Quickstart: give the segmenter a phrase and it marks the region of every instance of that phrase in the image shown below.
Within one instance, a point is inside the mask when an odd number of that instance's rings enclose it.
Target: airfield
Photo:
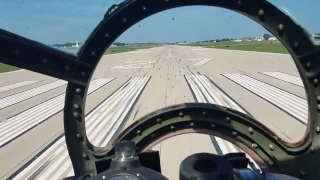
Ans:
[[[179,103],[194,102],[205,102],[226,106],[251,115],[275,132],[280,137],[289,142],[297,142],[305,133],[308,115],[308,108],[304,88],[291,56],[287,54],[216,49],[188,46],[163,46],[103,56],[91,82],[86,103],[86,122],[88,138],[95,146],[104,146],[113,138],[114,134],[146,114],[163,107]],[[73,175],[72,167],[64,141],[63,130],[63,112],[65,92],[67,82],[25,70],[0,74],[0,179],[60,179],[64,177]],[[166,140],[152,148],[160,151],[162,173],[169,179],[179,179],[179,166],[181,161],[189,155],[201,152],[207,152],[221,154],[241,151],[238,147],[219,138],[206,135],[188,134]]]

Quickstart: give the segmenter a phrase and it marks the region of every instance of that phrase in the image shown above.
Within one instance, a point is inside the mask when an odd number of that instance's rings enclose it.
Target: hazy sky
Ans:
[[[120,0],[15,0],[0,0],[0,28],[7,30],[37,41],[47,44],[62,43],[67,42],[84,41],[102,18],[107,10],[111,5],[121,2]],[[261,36],[267,31],[259,25],[243,16],[228,10],[218,8],[194,6],[174,9],[157,14],[142,21],[123,34],[117,41],[120,42],[148,42],[153,41],[162,42],[191,41],[203,40],[221,38],[233,38]],[[291,11],[296,19],[304,25],[310,33],[320,32],[320,0],[270,0],[271,2]],[[171,20],[173,16],[176,20]]]

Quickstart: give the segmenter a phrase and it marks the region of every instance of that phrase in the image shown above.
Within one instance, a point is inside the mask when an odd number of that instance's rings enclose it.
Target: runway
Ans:
[[[296,142],[303,136],[306,129],[307,119],[307,105],[304,89],[296,68],[290,56],[281,54],[211,49],[198,47],[176,46],[163,46],[153,48],[103,56],[91,82],[86,103],[86,127],[89,140],[96,146],[104,146],[123,129],[144,115],[160,108],[178,103],[193,102],[205,102],[229,107],[252,116],[263,123],[283,139],[290,142]],[[62,112],[66,82],[25,70],[11,73],[0,75],[0,151],[0,179],[60,179],[64,177],[74,175],[64,140]],[[219,154],[242,151],[237,147],[217,137],[211,137],[207,135],[187,134],[166,140],[152,148],[160,151],[162,173],[170,179],[178,179],[180,162],[189,155],[200,152],[207,152]]]

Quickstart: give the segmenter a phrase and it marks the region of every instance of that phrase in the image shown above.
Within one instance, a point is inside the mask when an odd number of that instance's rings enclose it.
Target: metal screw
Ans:
[[[300,175],[304,177],[306,174],[302,169],[300,172]]]
[[[320,102],[320,96],[317,96],[316,101],[319,102]]]
[[[215,124],[211,124],[211,127],[214,128],[215,128]]]
[[[270,160],[268,161],[269,165],[273,166],[275,164]]]
[[[142,10],[145,11],[147,9],[146,6],[142,6]]]
[[[82,156],[85,160],[86,159],[88,158],[88,155],[85,153],[83,153]]]
[[[319,83],[318,79],[314,79],[313,82],[314,85],[317,85]]]
[[[110,34],[106,33],[104,34],[107,39],[109,36],[109,35]]]
[[[174,126],[170,126],[170,129],[174,129]]]
[[[169,0],[165,0],[165,2],[169,2]]]
[[[230,123],[231,120],[230,117],[226,117],[226,122],[229,123]]]
[[[106,177],[107,176],[102,176],[102,179],[105,179]]]
[[[194,123],[191,122],[190,125],[192,128],[194,125]]]
[[[235,131],[233,131],[232,134],[233,136],[237,136],[237,132]]]
[[[203,116],[206,116],[207,114],[204,110],[202,113]]]
[[[79,89],[78,87],[76,90],[76,93],[80,93],[81,91],[80,87]]]
[[[238,0],[237,4],[240,6],[242,5],[242,1],[240,0]]]
[[[249,132],[252,134],[254,131],[252,127],[249,127]]]
[[[82,139],[82,138],[81,134],[78,134],[76,135],[77,139]]]
[[[86,76],[86,73],[85,72],[81,72],[81,74],[82,76]]]
[[[320,110],[320,104],[318,104],[317,107],[318,110]]]
[[[274,145],[270,144],[269,143],[269,148],[270,150],[274,150]]]
[[[43,63],[47,63],[47,59],[43,58],[42,61]]]
[[[183,112],[180,112],[179,115],[181,117],[183,117],[184,116]]]
[[[140,132],[142,131],[138,130],[135,132],[139,135],[142,133]]]
[[[66,72],[67,71],[71,70],[70,69],[70,68],[67,64],[65,67]]]
[[[318,125],[316,128],[316,132],[319,133],[320,133],[320,127]]]
[[[95,51],[91,52],[91,56],[93,56],[93,57],[97,54],[94,52]]]
[[[308,62],[307,61],[306,66],[310,68],[311,66],[311,62]]]
[[[79,113],[78,112],[74,112],[73,115],[74,117],[78,117],[79,115]]]
[[[136,176],[140,176],[139,172],[138,174],[137,172]]]
[[[295,41],[294,44],[295,49],[296,48],[299,47],[299,42]]]
[[[259,146],[255,143],[253,143],[252,146],[252,148],[257,149],[258,147]]]
[[[161,124],[160,123],[162,122],[160,118],[158,118],[157,121],[157,123]]]
[[[278,26],[278,30],[282,31],[284,29],[284,25],[283,24],[279,24]]]
[[[79,107],[79,105],[78,104],[74,104],[73,108],[74,107],[76,109],[80,108]]]
[[[310,149],[311,154],[312,153],[316,152],[315,151],[315,150],[312,146]]]
[[[258,13],[258,14],[262,16],[263,14],[264,16],[264,10],[260,9]]]
[[[122,18],[122,22],[125,23],[127,22],[126,18]]]

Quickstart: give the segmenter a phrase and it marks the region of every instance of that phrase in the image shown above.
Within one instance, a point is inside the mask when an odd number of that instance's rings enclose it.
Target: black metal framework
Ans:
[[[147,147],[150,142],[149,132],[155,129],[157,133],[152,139],[161,139],[165,135],[176,131],[175,127],[183,127],[196,122],[197,132],[212,133],[223,135],[228,139],[233,139],[245,145],[243,148],[256,154],[266,163],[270,165],[271,170],[306,179],[318,179],[320,173],[317,169],[320,163],[320,118],[319,114],[320,104],[320,90],[319,86],[320,66],[320,48],[314,45],[311,39],[311,35],[305,32],[303,28],[289,17],[267,1],[263,0],[154,0],[128,0],[120,4],[112,6],[90,36],[80,51],[78,57],[70,55],[2,30],[0,32],[0,61],[6,63],[69,81],[66,94],[64,114],[65,137],[70,156],[76,176],[87,174],[97,174],[95,162],[112,154],[112,144],[102,148],[93,146],[86,137],[84,114],[86,93],[91,77],[100,59],[105,51],[120,35],[137,22],[156,13],[173,8],[186,6],[199,5],[220,7],[235,11],[246,16],[260,24],[277,37],[290,52],[301,76],[307,93],[309,109],[309,125],[306,133],[301,141],[294,143],[289,143],[282,140],[261,124],[249,117],[225,108],[209,105],[180,105],[152,113],[133,124],[118,139],[135,139],[139,148]],[[208,123],[214,123],[222,128],[208,129]],[[154,117],[161,116],[162,123],[154,123]],[[201,116],[200,109],[207,111],[208,117]],[[178,111],[182,111],[182,116],[176,117]],[[254,129],[254,134],[250,133]]]

